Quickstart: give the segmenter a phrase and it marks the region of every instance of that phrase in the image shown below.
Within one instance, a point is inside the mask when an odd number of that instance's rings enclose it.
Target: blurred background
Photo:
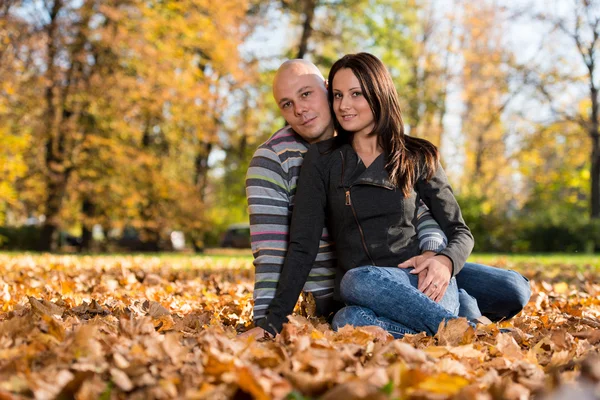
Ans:
[[[283,59],[304,57],[318,65],[326,76],[332,63],[346,53],[369,51],[382,59],[392,73],[401,98],[408,132],[436,143],[479,252],[600,252],[600,117],[598,113],[600,17],[599,1],[418,0],[164,0],[0,0],[0,249],[55,251],[199,251],[212,246],[249,246],[244,176],[254,149],[284,124],[271,97],[272,75]]]

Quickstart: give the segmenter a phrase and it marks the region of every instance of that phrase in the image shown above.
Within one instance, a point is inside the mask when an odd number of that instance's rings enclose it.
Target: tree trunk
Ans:
[[[48,83],[45,94],[46,110],[45,116],[46,122],[44,135],[45,145],[46,190],[45,211],[45,220],[42,227],[38,249],[42,251],[55,251],[57,246],[58,219],[62,200],[62,192],[61,172],[55,173],[58,163],[57,154],[62,143],[59,139],[59,125],[62,114],[57,111],[56,103],[57,91],[57,76],[55,62],[57,52],[56,39],[58,30],[57,17],[62,7],[62,1],[55,1],[49,13],[50,21],[46,28],[47,40],[47,70],[45,76]]]
[[[89,252],[92,240],[92,230],[89,222],[95,215],[95,207],[93,202],[86,196],[83,200],[82,205],[82,216],[83,214],[82,229],[81,244],[79,249],[82,253],[84,251]]]
[[[303,30],[300,42],[299,47],[297,58],[300,59],[304,58],[304,57],[307,52],[308,42],[312,33],[312,23],[314,16],[315,9],[317,5],[317,0],[304,0],[304,9],[303,13],[305,18],[303,25]]]
[[[600,219],[600,135],[596,130],[596,134],[592,134],[592,143],[591,166],[591,219]]]
[[[57,177],[50,179],[47,189],[47,194],[45,202],[45,216],[46,218],[43,224],[38,249],[41,251],[57,251],[57,245],[58,231],[60,226],[59,221],[59,214],[62,207],[63,200],[66,192],[66,184],[68,175]]]
[[[589,134],[592,141],[591,164],[591,213],[590,215],[592,219],[596,219],[600,218],[600,133],[600,124],[598,112],[598,90],[594,82],[595,63],[593,59],[588,64],[590,83],[590,89],[591,105]]]
[[[38,251],[52,252],[56,251],[57,247],[57,243],[58,227],[54,224],[46,222],[42,225],[40,236],[40,240],[38,244]]]
[[[205,143],[198,146],[195,159],[195,185],[201,200],[204,201],[206,192],[207,181],[207,177],[209,169],[208,162],[208,158],[213,147],[211,143]]]

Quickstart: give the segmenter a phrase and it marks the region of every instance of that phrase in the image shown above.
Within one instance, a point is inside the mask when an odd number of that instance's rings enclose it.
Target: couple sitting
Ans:
[[[427,141],[405,135],[398,96],[390,74],[379,59],[367,53],[345,55],[332,66],[328,83],[315,66],[304,60],[288,60],[278,70],[273,83],[273,95],[288,125],[257,149],[248,170],[246,184],[255,270],[254,313],[255,327],[241,336],[260,336],[278,333],[294,307],[302,290],[314,293],[318,315],[332,317],[332,327],[375,325],[384,328],[395,337],[421,332],[434,335],[441,321],[461,317],[474,321],[483,315],[494,321],[515,316],[530,299],[528,280],[516,272],[466,262],[474,243],[440,162],[437,148]]]

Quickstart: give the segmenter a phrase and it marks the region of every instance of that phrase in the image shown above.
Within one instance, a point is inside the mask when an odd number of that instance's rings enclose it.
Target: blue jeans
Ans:
[[[459,295],[460,307],[459,316],[474,319],[483,315],[494,321],[511,318],[520,312],[529,301],[531,294],[529,280],[517,272],[473,263],[466,263],[456,278],[459,289]]]
[[[376,325],[385,329],[397,338],[409,333],[413,334],[423,331],[431,335],[436,333],[439,325],[442,321],[457,318],[459,309],[459,299],[457,285],[454,277],[451,281],[441,302],[436,303],[417,289],[418,279],[417,275],[410,274],[410,270],[391,267],[364,266],[352,269],[345,274],[340,285],[340,294],[342,299],[347,306],[338,311],[333,318],[332,325],[335,330],[347,325],[359,326]]]
[[[348,324],[355,326],[376,325],[385,329],[397,338],[409,333],[424,331],[434,335],[440,320],[454,318],[456,315],[444,316],[444,311],[439,315],[440,309],[431,305],[442,305],[446,311],[455,314],[455,309],[446,302],[446,296],[440,303],[436,303],[427,298],[428,302],[405,288],[406,282],[402,274],[396,274],[396,271],[405,271],[412,288],[416,288],[417,277],[406,270],[396,268],[362,267],[350,271],[345,275],[340,289],[342,298],[348,305],[335,314],[332,324],[334,330]],[[473,263],[466,263],[455,279],[458,286],[459,309],[458,316],[472,320],[484,315],[494,321],[511,318],[523,309],[528,302],[531,294],[529,280],[515,271],[501,269]],[[391,304],[393,316],[390,311],[385,309],[388,305],[384,298],[388,290],[394,291],[395,287],[406,292],[406,296],[400,298],[396,304],[405,304],[409,296],[416,304],[417,309],[409,309]],[[369,268],[371,273],[354,273],[363,268]],[[454,291],[452,280],[447,292]],[[392,276],[401,278],[396,283]],[[361,279],[367,280],[364,284]]]

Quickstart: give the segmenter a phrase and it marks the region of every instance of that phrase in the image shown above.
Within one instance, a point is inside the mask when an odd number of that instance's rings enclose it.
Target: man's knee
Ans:
[[[519,309],[515,314],[519,312],[526,306],[530,299],[531,295],[531,289],[529,281],[519,273],[515,271],[510,271],[513,272],[512,291],[514,295],[513,301],[514,303],[515,309]]]
[[[459,302],[460,304],[458,316],[460,317],[464,317],[471,320],[481,317],[481,313],[476,299],[465,291],[464,289],[459,289],[458,293],[459,295]]]
[[[503,294],[501,311],[491,313],[490,319],[493,321],[497,321],[503,319],[509,319],[521,312],[528,303],[531,296],[531,289],[529,281],[518,272],[510,270],[510,279],[506,279],[506,286]]]

